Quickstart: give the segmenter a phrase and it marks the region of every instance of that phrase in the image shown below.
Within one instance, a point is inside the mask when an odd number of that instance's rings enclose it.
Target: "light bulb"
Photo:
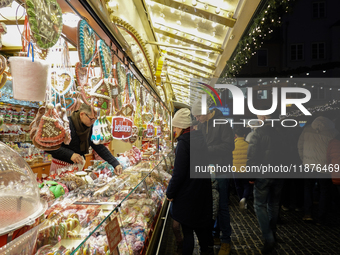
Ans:
[[[172,12],[170,13],[172,13],[176,12],[175,11],[172,7],[170,11]]]
[[[192,5],[195,6],[197,5],[197,1],[196,0],[192,0]]]
[[[220,7],[218,6],[215,11],[217,15],[218,14],[220,13]]]

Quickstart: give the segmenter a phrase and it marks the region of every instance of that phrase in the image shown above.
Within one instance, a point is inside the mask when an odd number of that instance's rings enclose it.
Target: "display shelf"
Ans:
[[[28,109],[39,109],[40,106],[30,106],[17,104],[13,104],[1,101],[0,102],[0,107],[4,106],[7,107],[11,107]]]
[[[168,167],[165,161],[167,157],[163,157],[160,153],[155,160],[145,162],[141,162],[137,165],[124,170],[123,175],[114,177],[113,180],[104,186],[99,188],[93,185],[87,185],[77,190],[76,194],[69,193],[68,196],[52,206],[46,213],[47,219],[42,225],[41,230],[38,236],[38,249],[47,242],[46,233],[49,233],[48,243],[53,244],[54,250],[62,246],[73,251],[69,254],[76,254],[80,251],[85,254],[83,249],[94,249],[96,240],[106,240],[104,228],[109,221],[117,216],[120,225],[122,234],[124,238],[118,246],[121,254],[146,254],[149,249],[149,244],[154,243],[154,233],[158,235],[164,213],[168,204],[165,198],[165,191],[171,176],[167,175]],[[53,226],[60,228],[64,226],[64,220],[66,225],[73,221],[70,216],[79,218],[79,229],[73,229],[66,234],[53,232]],[[136,231],[140,231],[136,235],[140,240],[133,242],[130,240]],[[107,190],[97,197],[94,194],[100,190]],[[82,200],[90,200],[88,203],[82,203]],[[70,203],[63,202],[69,199],[73,201]],[[137,244],[143,246],[135,248]],[[70,197],[77,198],[74,201]],[[61,234],[61,240],[57,237]],[[131,250],[129,253],[127,247]],[[125,237],[129,234],[129,238]],[[93,193],[88,191],[93,190]]]

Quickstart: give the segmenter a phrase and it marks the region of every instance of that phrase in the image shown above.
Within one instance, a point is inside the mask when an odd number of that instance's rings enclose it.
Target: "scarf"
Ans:
[[[73,112],[71,116],[71,119],[76,130],[76,132],[80,140],[80,151],[85,154],[87,154],[89,151],[89,140],[88,140],[91,128],[92,127],[87,127],[81,122],[80,118],[80,114],[79,110],[74,112]]]

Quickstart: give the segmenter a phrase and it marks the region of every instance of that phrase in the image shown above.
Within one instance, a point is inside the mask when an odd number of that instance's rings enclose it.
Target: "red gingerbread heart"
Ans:
[[[45,143],[52,143],[54,145],[60,144],[64,141],[65,137],[65,131],[64,127],[60,124],[59,120],[53,115],[52,109],[49,109],[47,113],[41,118],[37,132],[35,136],[35,141],[43,146],[47,144]]]

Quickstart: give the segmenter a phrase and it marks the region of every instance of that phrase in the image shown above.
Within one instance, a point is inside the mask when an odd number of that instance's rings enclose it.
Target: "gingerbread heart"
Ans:
[[[56,145],[63,142],[65,138],[65,131],[64,127],[60,124],[58,117],[53,115],[53,110],[49,109],[47,113],[41,118],[37,132],[35,136],[35,138],[36,142],[43,146],[47,143],[51,143],[51,145]]]
[[[87,84],[88,79],[88,75],[87,71],[88,71],[86,67],[82,67],[80,63],[78,61],[75,65],[75,70],[77,82],[79,86],[85,86],[83,85]]]
[[[120,88],[121,91],[124,91],[126,84],[127,80],[125,68],[123,66],[120,62],[117,62],[116,65],[116,69],[118,80],[118,84]]]
[[[10,5],[11,5],[11,3],[15,0],[4,0],[0,1],[0,8],[6,7]]]
[[[56,95],[63,96],[70,91],[74,84],[74,82],[73,75],[69,72],[65,70],[59,70],[57,71],[53,71],[51,74],[51,80],[52,90],[58,94]]]
[[[127,76],[127,80],[129,95],[130,99],[132,96],[132,92],[133,88],[132,90],[133,84],[135,79],[133,79],[133,74],[129,73]]]
[[[95,53],[96,47],[96,37],[94,32],[92,29],[85,20],[81,20],[78,24],[78,50],[79,58],[80,62],[83,67],[89,64],[91,61]]]
[[[143,122],[150,122],[153,118],[153,114],[149,113],[144,113],[142,114]]]
[[[130,137],[129,140],[130,143],[135,143],[137,141],[138,137],[137,135],[134,135]]]
[[[66,109],[72,109],[70,108],[74,107],[75,101],[73,98],[65,98],[66,107],[65,105]]]
[[[35,41],[40,48],[45,49],[49,48],[56,44],[61,34],[63,26],[62,15],[62,11],[59,5],[56,0],[26,0],[26,10],[31,31],[32,36]]]
[[[120,115],[127,117],[128,116],[132,116],[134,112],[134,108],[132,104],[128,104],[128,105],[123,106],[120,111],[119,114]]]
[[[99,40],[97,43],[99,52],[100,60],[100,64],[104,77],[104,78],[108,78],[112,73],[112,57],[110,48],[109,48],[103,40]]]
[[[138,130],[139,130],[137,126],[132,126],[132,135],[137,135],[138,134]]]

